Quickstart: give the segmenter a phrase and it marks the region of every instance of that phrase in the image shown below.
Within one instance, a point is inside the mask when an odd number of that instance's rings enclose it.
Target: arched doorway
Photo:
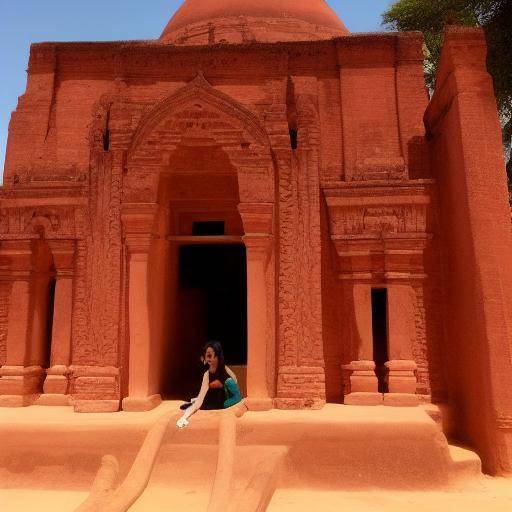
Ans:
[[[160,399],[160,393],[174,395],[167,375],[172,352],[183,316],[178,310],[179,288],[180,250],[187,246],[238,246],[246,255],[247,291],[247,392],[257,408],[269,408],[272,404],[271,393],[275,378],[275,322],[273,317],[275,294],[273,263],[274,203],[274,173],[268,138],[255,116],[230,98],[211,87],[201,75],[187,86],[162,102],[141,121],[128,154],[123,196],[122,214],[128,275],[129,377],[128,396],[123,401],[124,410],[143,410],[153,407]],[[190,343],[193,360],[197,361],[197,347]]]
[[[199,146],[178,146],[170,156],[168,169],[161,174],[159,186],[158,213],[161,238],[166,247],[160,264],[150,262],[150,267],[158,274],[163,265],[167,265],[166,284],[156,292],[161,294],[164,304],[162,308],[164,317],[168,319],[162,331],[161,392],[162,397],[186,399],[197,394],[203,368],[198,357],[206,340],[217,339],[223,344],[227,364],[234,366],[240,380],[244,384],[247,359],[247,293],[246,250],[242,239],[244,234],[242,220],[237,208],[240,202],[237,172],[225,151],[214,142]],[[159,278],[150,274],[150,280]]]

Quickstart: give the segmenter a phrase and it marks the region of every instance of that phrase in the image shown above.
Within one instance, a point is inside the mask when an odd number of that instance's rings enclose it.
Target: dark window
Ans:
[[[289,77],[287,87],[287,117],[289,132],[291,149],[293,150],[297,149],[298,145],[298,131],[297,112],[295,98],[295,92],[293,82]]]
[[[372,289],[372,322],[373,344],[373,355],[376,366],[376,373],[378,381],[379,392],[384,393],[388,391],[387,378],[387,371],[385,364],[388,360],[388,326],[387,303],[388,301],[386,289]]]
[[[224,235],[225,228],[224,227],[224,220],[208,220],[210,221],[198,222],[194,222],[192,225],[192,234],[195,236],[217,236]]]
[[[107,113],[105,129],[103,136],[103,147],[104,151],[109,151],[110,147],[110,106],[107,112]]]
[[[192,233],[195,236],[220,236],[225,234],[225,221],[201,221],[199,222],[193,222]]]
[[[44,349],[44,360],[42,363],[44,368],[49,368],[51,364],[51,347],[53,327],[54,308],[55,302],[55,292],[56,282],[55,278],[52,278],[48,285],[47,301],[46,328],[45,336],[46,340],[46,345]]]
[[[293,150],[297,149],[298,145],[298,133],[297,129],[293,128],[290,128],[289,130],[291,147]]]

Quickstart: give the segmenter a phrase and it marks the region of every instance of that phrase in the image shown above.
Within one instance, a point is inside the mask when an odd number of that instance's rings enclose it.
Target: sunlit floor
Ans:
[[[87,497],[89,492],[61,491],[49,491],[20,489],[12,490],[4,490],[0,489],[0,512],[29,512],[33,511],[44,512],[73,512]]]
[[[31,407],[23,409],[0,409],[0,478],[0,512],[74,512],[87,497],[101,454],[117,450],[125,474],[147,431],[163,413],[177,411],[179,402],[165,402],[158,408],[147,413],[126,413],[81,415],[73,413],[71,408],[53,408]],[[271,512],[337,512],[341,511],[360,512],[512,512],[512,479],[494,478],[474,474],[451,488],[418,491],[381,489],[359,489],[347,487],[337,480],[343,490],[329,491],[298,486],[294,488],[277,488],[267,509]],[[189,512],[206,510],[216,465],[215,444],[197,446],[202,438],[197,436],[208,427],[211,417],[197,415],[189,428],[179,433],[188,437],[181,448],[173,445],[172,452],[161,451],[162,460],[156,464],[147,490],[130,510],[146,512],[157,512],[177,509]],[[381,435],[384,426],[405,423],[414,430],[429,422],[421,410],[414,408],[347,408],[327,405],[322,411],[272,411],[261,413],[248,413],[244,418],[246,432],[259,432],[268,445],[281,424],[293,424],[291,438],[302,439],[306,432],[322,432],[321,437],[330,436],[346,427],[352,433],[351,425],[355,425],[367,441],[363,424],[371,431],[371,426],[376,424]],[[2,473],[2,464],[6,462],[8,451],[17,463]],[[99,452],[88,460],[87,455],[91,445]],[[251,458],[248,454],[252,447],[238,447],[248,452],[238,460]],[[397,437],[403,437],[409,430],[397,431]],[[81,448],[75,443],[79,439],[85,446]],[[356,438],[351,434],[344,443]],[[198,454],[210,462],[206,465]],[[122,456],[125,451],[130,451],[126,458]],[[20,449],[25,454],[19,457]]]
[[[474,483],[475,487],[448,492],[431,491],[427,492],[404,492],[400,491],[330,492],[307,490],[277,490],[267,510],[269,512],[338,512],[342,510],[353,512],[429,512],[512,512],[512,479],[492,479],[488,478],[483,481]],[[72,512],[84,501],[88,492],[56,491],[0,490],[0,511],[5,512],[25,512],[37,510],[39,512]],[[158,493],[154,493],[154,503],[145,503],[145,512],[157,512],[169,510],[169,490],[162,490],[162,499],[158,499]],[[195,510],[202,512],[203,508],[190,508],[194,502],[201,501],[201,497],[183,496],[178,491],[171,507],[189,511]]]
[[[423,492],[385,491],[344,492],[326,492],[303,490],[276,490],[267,512],[300,512],[304,511],[327,512],[338,512],[342,511],[355,512],[493,512],[512,512],[512,479],[496,478],[498,479],[482,478],[482,481],[476,481],[466,488],[456,490],[449,492],[431,491]]]

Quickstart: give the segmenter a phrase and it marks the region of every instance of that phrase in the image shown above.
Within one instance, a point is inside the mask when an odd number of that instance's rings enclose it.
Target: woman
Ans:
[[[238,389],[236,375],[225,364],[223,350],[221,344],[217,341],[210,341],[205,346],[203,350],[204,363],[208,365],[208,370],[204,373],[199,394],[196,399],[192,399],[192,404],[186,409],[183,415],[177,422],[177,427],[182,428],[188,425],[188,418],[200,409],[209,410],[223,409],[226,403],[228,407],[237,403],[242,399]],[[227,388],[226,393],[225,384]]]

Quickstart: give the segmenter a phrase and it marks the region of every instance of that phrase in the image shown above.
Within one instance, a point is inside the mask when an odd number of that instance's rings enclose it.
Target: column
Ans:
[[[384,396],[384,404],[389,405],[415,405],[419,403],[416,393],[417,380],[416,375],[417,366],[414,360],[412,350],[415,337],[415,314],[414,310],[415,298],[415,292],[409,284],[389,284],[388,288],[388,327],[389,361],[385,364],[389,371],[389,393]]]
[[[5,278],[12,280],[12,286],[9,305],[7,339],[7,351],[6,364],[0,368],[0,406],[7,406],[18,407],[32,404],[40,391],[42,375],[42,368],[38,366],[29,366],[31,334],[32,254],[32,241],[4,241],[0,252],[2,257],[8,258],[10,267]]]
[[[272,235],[273,211],[273,204],[239,204],[239,209],[243,222],[246,234],[243,238],[247,253],[247,308],[248,350],[247,373],[247,395],[246,404],[250,410],[270,410],[274,404],[268,389],[268,376],[267,359],[268,343],[274,342],[269,337],[267,330],[268,322],[267,285],[266,279],[267,267],[272,253],[274,240]]]
[[[371,300],[371,286],[368,284],[356,284],[353,285],[353,308],[354,312],[353,321],[353,330],[352,335],[353,343],[357,348],[357,359],[351,362],[352,373],[350,377],[351,390],[350,394],[345,396],[344,403],[347,405],[378,405],[383,403],[382,394],[378,392],[378,380],[375,373],[375,365],[373,357],[372,309]]]
[[[131,412],[148,411],[160,404],[161,398],[160,394],[156,394],[151,383],[151,372],[156,371],[151,365],[151,338],[149,309],[148,270],[149,255],[151,246],[153,224],[155,216],[155,205],[129,205],[123,209],[122,217],[125,233],[125,242],[128,260],[129,288],[128,294],[129,324],[129,375],[128,396],[121,401],[123,410]]]
[[[71,336],[72,314],[75,240],[58,240],[48,242],[52,253],[56,274],[51,345],[51,366],[47,369],[42,394],[37,401],[38,405],[70,405],[69,384],[71,357]]]
[[[272,244],[272,238],[268,236],[245,235],[243,239],[247,250],[247,300],[248,308],[247,312],[248,340],[247,383],[248,407],[252,410],[266,410],[272,408],[272,400],[269,394],[267,384],[267,321],[266,276],[266,269]]]

